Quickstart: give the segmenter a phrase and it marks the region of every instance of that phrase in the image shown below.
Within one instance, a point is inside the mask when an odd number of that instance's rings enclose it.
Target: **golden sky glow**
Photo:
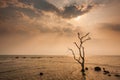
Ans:
[[[89,0],[32,0],[28,1],[20,0],[11,0],[7,1],[5,0],[1,0],[0,3],[0,54],[4,55],[15,54],[21,54],[30,55],[34,54],[43,55],[49,54],[47,55],[66,55],[70,53],[68,49],[69,48],[71,48],[75,49],[73,42],[78,40],[77,38],[77,34],[75,33],[79,32],[84,34],[90,31],[90,35],[92,39],[85,44],[87,54],[94,54],[119,55],[120,53],[120,36],[119,38],[120,32],[120,4],[119,6],[120,0]]]

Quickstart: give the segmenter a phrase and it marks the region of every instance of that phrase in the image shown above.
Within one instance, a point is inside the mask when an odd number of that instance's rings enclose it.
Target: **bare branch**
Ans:
[[[76,60],[76,57],[74,51],[71,49],[69,49],[72,53],[75,60]]]
[[[74,43],[79,50],[80,48],[76,42],[74,42]]]
[[[79,62],[81,61],[77,59],[76,61],[81,64],[83,63],[81,62]]]
[[[81,44],[79,48],[78,44],[75,42],[74,43],[77,47],[79,50],[79,59],[78,60],[80,60],[80,58],[84,58],[83,57],[81,54],[81,46],[82,46]]]
[[[87,40],[91,40],[91,38],[89,37],[81,42],[83,42],[83,43],[87,41]]]
[[[74,58],[78,63],[82,64],[76,57],[74,51],[72,49],[68,49],[72,52]]]
[[[87,34],[81,37],[81,40],[89,35],[91,33],[87,33]]]
[[[80,40],[80,33],[78,31],[78,37]]]

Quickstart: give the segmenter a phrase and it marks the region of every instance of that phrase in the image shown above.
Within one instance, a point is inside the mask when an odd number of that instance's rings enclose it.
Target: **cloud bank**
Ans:
[[[24,10],[24,13],[27,8],[29,12],[30,11],[34,11],[29,13],[34,13],[32,12],[36,13],[36,14],[44,11],[49,12],[55,13],[57,15],[62,17],[63,18],[73,18],[84,14],[90,11],[94,5],[90,4],[82,4],[78,5],[77,3],[67,5],[62,7],[62,9],[60,9],[54,5],[45,0],[33,0],[27,1],[21,0],[17,1],[19,0],[11,0],[7,1],[0,1],[1,6],[0,7],[1,8],[8,8],[8,6],[10,10],[12,6],[13,9],[20,10]]]
[[[88,12],[92,9],[92,5],[84,5],[70,4],[65,6],[61,9],[57,7],[51,3],[45,0],[31,0],[27,1],[23,0],[11,0],[5,1],[7,0],[1,0],[0,3],[0,24],[0,35],[6,36],[4,35],[22,34],[20,35],[27,34],[31,34],[51,33],[63,34],[67,35],[73,33],[77,31],[81,31],[81,29],[69,23],[68,23],[66,19],[70,19],[76,17],[80,15],[82,15]]]
[[[84,25],[82,28],[81,25],[78,25],[77,26],[74,20],[73,23],[71,23],[73,18],[76,18],[82,16],[86,14],[86,15],[95,10],[99,7],[103,7],[104,5],[105,10],[101,10],[102,13],[107,13],[108,8],[106,8],[106,5],[108,5],[117,6],[114,4],[119,3],[120,0],[95,0],[0,0],[0,53],[5,51],[9,52],[10,51],[7,49],[11,49],[13,46],[13,52],[17,46],[18,47],[20,48],[16,49],[16,52],[24,51],[29,52],[29,50],[31,50],[35,49],[35,51],[38,51],[43,48],[43,47],[46,43],[46,47],[45,45],[44,49],[52,48],[52,46],[47,44],[53,44],[56,42],[56,44],[62,45],[62,49],[63,48],[61,51],[65,49],[66,48],[65,44],[70,43],[69,41],[75,37],[76,33],[76,32],[80,32],[84,31]],[[119,24],[107,23],[101,25],[101,31],[104,30],[118,32],[120,31],[119,26]],[[96,22],[96,19],[95,15],[91,14],[90,13],[90,18],[86,20],[85,24],[89,24],[87,23],[88,21],[91,22],[94,16]],[[115,9],[119,9],[119,5],[118,7],[113,8]],[[53,50],[56,49],[56,46],[54,46]],[[109,12],[113,11],[113,9],[111,10],[110,8]],[[59,40],[61,40],[61,43],[57,42]],[[115,10],[116,13],[119,10]],[[112,17],[108,15],[108,16],[109,18]],[[107,6],[107,7],[111,7],[112,6]],[[79,21],[78,22],[79,24],[81,24]],[[100,13],[96,14],[96,15],[100,15],[98,14]],[[88,26],[85,28],[89,28]],[[112,16],[114,14],[113,12]],[[21,47],[18,46],[22,45],[21,46]],[[99,16],[102,17],[104,16]],[[42,46],[40,45],[43,44]],[[63,47],[64,45],[64,49]]]
[[[105,1],[97,0],[93,0],[85,2],[84,0],[74,0],[76,1],[69,0],[61,1],[61,5],[57,6],[57,5],[59,1],[54,2],[53,0],[1,0],[0,3],[0,35],[6,36],[4,35],[22,34],[20,35],[27,34],[39,34],[50,33],[63,34],[61,35],[66,34],[64,35],[72,34],[76,32],[82,31],[82,30],[80,26],[75,26],[67,21],[71,20],[70,19],[78,17],[76,16],[81,16],[90,12],[96,5],[100,5],[102,4],[106,5],[106,4],[114,2],[119,2],[119,0],[112,1],[110,0],[103,0]]]
[[[120,24],[107,23],[101,23],[100,25],[102,26],[98,28],[101,30],[105,30],[109,31],[120,32]]]

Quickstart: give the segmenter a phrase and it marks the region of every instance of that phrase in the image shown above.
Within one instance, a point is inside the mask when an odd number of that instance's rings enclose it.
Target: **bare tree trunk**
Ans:
[[[88,37],[89,33],[85,34],[87,35],[81,36],[80,33],[78,33],[79,43],[80,41],[79,46],[75,41],[74,43],[78,49],[79,51],[79,58],[76,57],[74,52],[73,49],[68,49],[72,52],[73,56],[74,60],[75,60],[80,64],[82,69],[81,68],[82,75],[85,75],[85,51],[83,45],[84,41],[85,43],[86,41],[91,39],[92,38]]]
[[[81,65],[82,67],[81,71],[83,76],[84,74],[85,76],[85,70],[84,61]]]

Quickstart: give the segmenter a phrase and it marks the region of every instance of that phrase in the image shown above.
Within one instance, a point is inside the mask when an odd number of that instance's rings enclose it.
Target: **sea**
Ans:
[[[0,55],[0,80],[81,80],[76,76],[77,72],[76,70],[80,70],[78,69],[80,68],[79,63],[78,63],[74,60],[72,56],[67,56],[61,55],[63,56],[53,55]],[[101,69],[104,68],[109,71],[110,71],[111,75],[110,76],[118,75],[119,78],[114,78],[109,80],[111,80],[115,79],[116,80],[120,80],[120,55],[92,55],[94,56],[89,56],[85,58],[85,66],[88,67],[89,70],[94,70],[94,67],[101,67]],[[42,73],[45,75],[41,78],[39,74],[40,74],[41,73]],[[102,79],[100,80],[105,80],[106,79]],[[94,80],[93,78],[92,80]],[[97,79],[99,80],[101,79]]]

